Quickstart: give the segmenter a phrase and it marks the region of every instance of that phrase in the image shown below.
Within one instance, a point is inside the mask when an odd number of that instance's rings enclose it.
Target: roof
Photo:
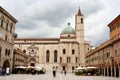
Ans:
[[[68,23],[68,26],[62,30],[61,34],[75,34],[75,30],[70,26],[70,23]]]
[[[18,22],[12,15],[8,13],[5,9],[0,6],[0,11],[3,13],[12,20],[16,23]]]
[[[108,24],[109,27],[112,27],[116,22],[120,20],[120,15],[118,15],[113,21]]]

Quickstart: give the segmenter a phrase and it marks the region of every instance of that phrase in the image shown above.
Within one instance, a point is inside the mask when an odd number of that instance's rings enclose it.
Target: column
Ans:
[[[112,76],[112,67],[110,67],[111,71],[111,78]]]

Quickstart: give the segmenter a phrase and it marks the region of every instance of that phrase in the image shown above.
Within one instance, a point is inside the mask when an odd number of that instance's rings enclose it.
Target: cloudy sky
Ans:
[[[78,10],[79,6],[80,6],[81,11],[85,18],[84,20],[85,24],[84,23],[85,29],[85,39],[89,41],[90,41],[93,46],[97,46],[105,41],[109,39],[109,29],[107,26],[112,20],[120,14],[120,4],[119,6],[120,0],[79,0],[0,0],[0,6],[1,6],[11,14],[19,21],[16,25],[16,32],[18,35],[18,37],[23,38],[27,37],[28,38],[59,38],[60,36],[61,31],[66,27],[68,22],[70,22],[72,27],[75,28],[75,16]]]

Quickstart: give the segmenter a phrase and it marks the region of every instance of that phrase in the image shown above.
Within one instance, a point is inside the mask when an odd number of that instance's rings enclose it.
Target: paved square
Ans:
[[[62,73],[57,73],[55,79],[52,74],[53,73],[47,73],[42,75],[38,75],[24,74],[13,74],[6,76],[0,76],[0,80],[120,80],[120,78],[104,77],[102,76],[75,76],[74,74],[68,73],[66,74],[68,75],[60,74]]]

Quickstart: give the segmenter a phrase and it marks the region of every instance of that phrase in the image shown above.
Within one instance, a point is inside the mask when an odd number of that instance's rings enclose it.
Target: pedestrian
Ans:
[[[5,76],[6,71],[3,67],[2,72],[3,76]]]
[[[2,76],[2,70],[0,65],[0,76]]]
[[[56,77],[56,72],[57,71],[53,70],[53,77]]]
[[[61,71],[61,75],[63,72],[64,71]]]
[[[65,76],[66,74],[66,69],[64,72]]]

